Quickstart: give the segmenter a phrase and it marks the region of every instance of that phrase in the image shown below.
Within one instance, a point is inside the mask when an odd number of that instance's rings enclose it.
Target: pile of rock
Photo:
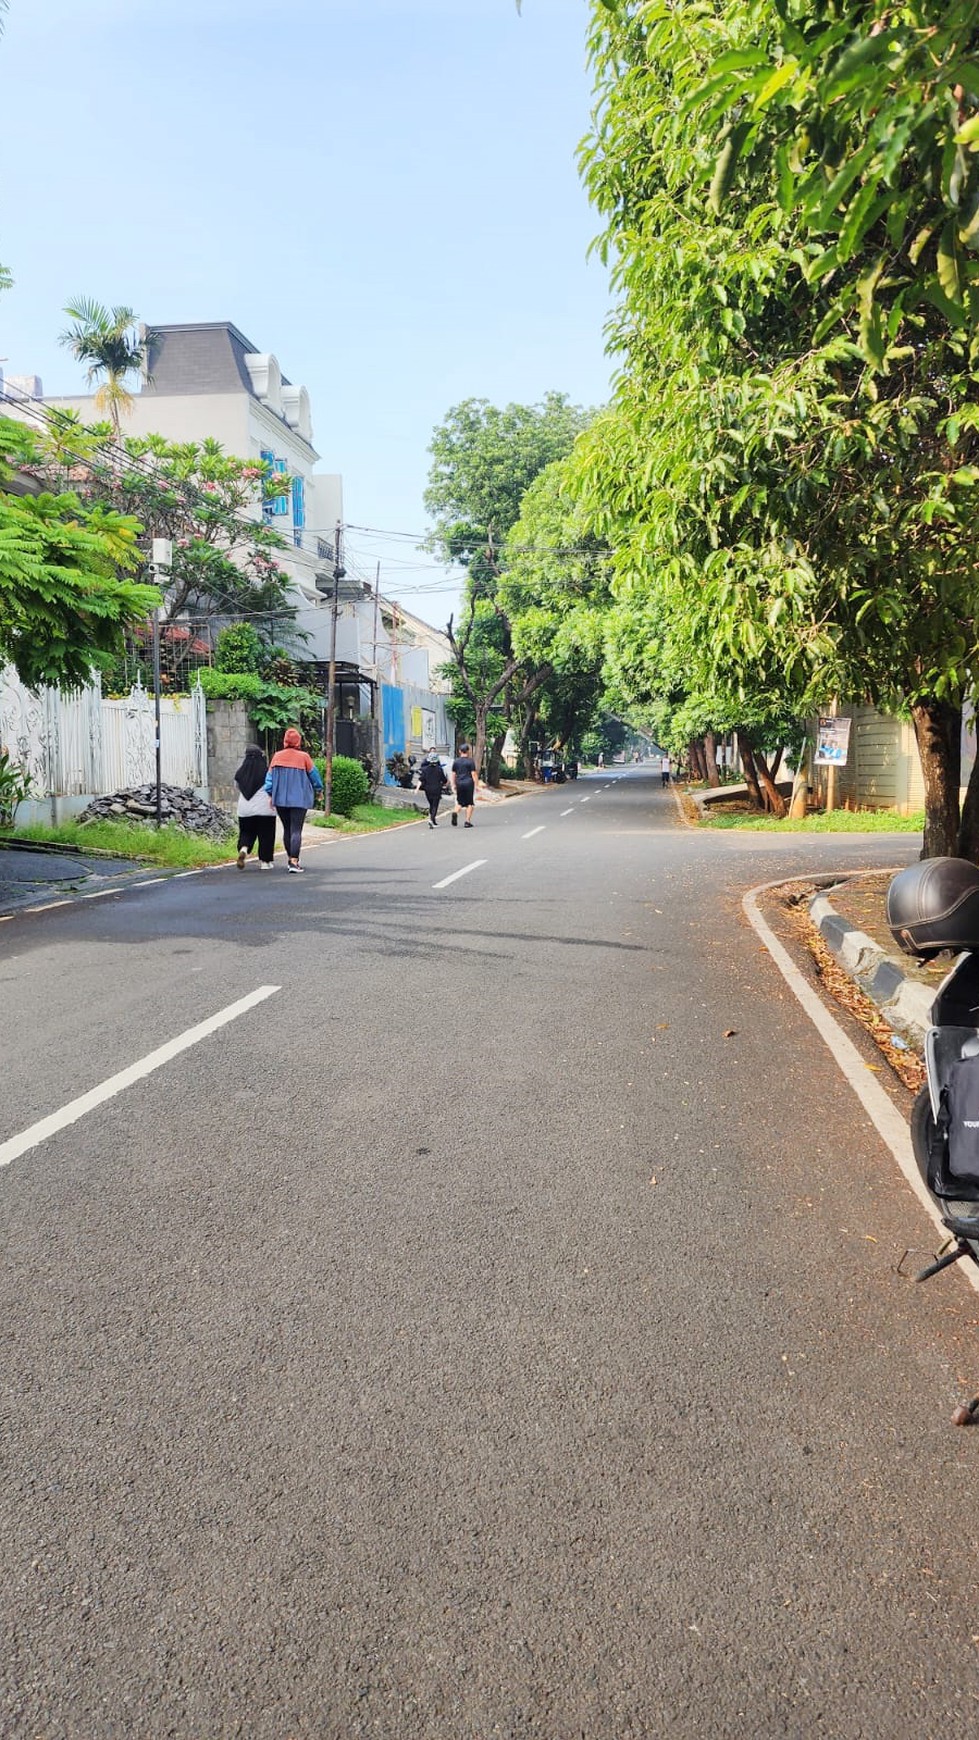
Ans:
[[[161,787],[161,814],[164,823],[173,823],[194,833],[217,837],[225,837],[234,827],[233,819],[223,810],[199,798],[192,788],[177,788],[164,783]],[[95,799],[79,818],[83,822],[91,820],[126,820],[151,823],[156,817],[156,784],[146,784]]]

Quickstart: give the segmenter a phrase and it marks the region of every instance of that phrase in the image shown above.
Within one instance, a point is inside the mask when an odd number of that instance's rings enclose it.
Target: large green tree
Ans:
[[[560,747],[577,744],[595,716],[603,690],[609,569],[607,554],[587,531],[581,510],[570,493],[567,460],[556,460],[535,478],[523,495],[520,516],[510,532],[508,560],[498,583],[497,600],[510,622],[514,653],[540,678],[512,719],[524,760],[530,740],[540,738]]]
[[[433,523],[428,546],[447,560],[467,568],[467,585],[458,626],[452,618],[447,628],[453,655],[457,704],[472,716],[477,764],[484,765],[488,733],[493,726],[493,774],[507,722],[523,707],[548,673],[526,661],[514,647],[511,621],[499,597],[499,579],[509,558],[508,535],[520,515],[524,494],[540,471],[569,452],[578,433],[587,425],[589,414],[571,404],[563,394],[549,393],[540,404],[494,407],[484,400],[470,399],[453,408],[434,433],[430,449],[432,460],[424,503]]]
[[[17,476],[37,458],[32,436],[21,423],[0,417],[0,664],[12,662],[25,684],[69,687],[87,684],[93,671],[119,651],[124,626],[141,623],[159,602],[158,591],[129,578],[140,562],[136,521],[101,505],[86,506],[71,492],[20,493]]]
[[[925,850],[954,850],[958,840],[958,721],[977,680],[976,569],[970,532],[979,469],[972,462],[977,395],[972,350],[979,307],[967,254],[972,244],[974,65],[979,26],[972,6],[878,4],[675,0],[595,0],[591,44],[599,88],[594,131],[582,154],[587,185],[607,224],[601,243],[621,298],[611,337],[622,364],[613,409],[579,445],[576,484],[597,531],[616,545],[616,594],[633,614],[647,612],[651,635],[685,640],[693,690],[703,698],[793,715],[838,693],[912,710],[929,797]]]

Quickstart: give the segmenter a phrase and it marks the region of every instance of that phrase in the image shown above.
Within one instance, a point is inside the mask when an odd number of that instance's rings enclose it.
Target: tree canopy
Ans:
[[[282,491],[290,482],[261,462],[228,455],[217,440],[175,443],[158,436],[118,438],[108,423],[85,427],[73,411],[53,411],[48,429],[38,437],[37,474],[53,488],[68,483],[86,500],[132,516],[153,535],[173,540],[173,563],[165,598],[165,618],[248,615],[279,625],[274,639],[295,616],[287,575],[275,559],[285,544],[275,528],[254,515],[261,502]]]
[[[550,662],[536,663],[516,648],[511,620],[500,592],[500,579],[516,553],[511,535],[529,487],[546,468],[569,453],[577,434],[587,426],[590,414],[572,405],[564,395],[550,392],[539,405],[510,405],[501,410],[484,400],[470,399],[453,408],[434,433],[430,449],[432,460],[425,503],[433,522],[428,547],[467,569],[466,595],[458,628],[452,619],[447,627],[453,654],[453,712],[464,728],[472,730],[477,761],[481,764],[488,737],[492,739],[497,760],[508,723],[518,716],[527,730],[527,704],[552,674]]]
[[[109,414],[117,436],[120,429],[120,413],[132,405],[132,395],[128,383],[130,377],[139,375],[144,366],[150,335],[141,333],[134,310],[124,306],[107,307],[91,297],[78,297],[68,304],[64,310],[73,324],[60,335],[60,342],[71,351],[76,360],[85,364],[88,383],[95,387],[95,405],[100,412]]]
[[[99,504],[87,507],[72,492],[12,493],[15,472],[37,458],[32,436],[21,423],[0,417],[0,664],[12,662],[24,684],[70,687],[88,683],[92,671],[119,650],[123,627],[143,621],[159,603],[159,592],[130,578],[140,561],[136,540],[139,527],[134,519]]]
[[[834,694],[912,709],[929,790],[930,848],[949,850],[957,825],[956,719],[977,678],[976,569],[968,528],[974,516],[976,387],[972,356],[979,302],[960,252],[970,247],[974,99],[966,75],[979,39],[974,7],[846,3],[818,9],[799,0],[648,3],[594,0],[590,46],[598,84],[594,127],[581,152],[585,181],[606,225],[599,244],[620,297],[610,336],[621,365],[612,407],[577,444],[572,482],[593,531],[614,548],[612,640],[623,676],[639,662],[650,686],[683,677],[683,694],[710,714],[749,721],[812,710]],[[958,259],[958,300],[949,293],[948,247]]]

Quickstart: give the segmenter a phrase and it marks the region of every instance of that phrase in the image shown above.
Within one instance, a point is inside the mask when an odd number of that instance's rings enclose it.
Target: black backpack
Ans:
[[[952,1063],[941,1091],[939,1108],[928,1156],[928,1186],[938,1199],[979,1202],[979,1055],[969,1055]]]

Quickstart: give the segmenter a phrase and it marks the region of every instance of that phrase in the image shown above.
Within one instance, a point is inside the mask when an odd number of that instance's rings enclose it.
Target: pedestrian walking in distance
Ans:
[[[307,811],[313,806],[316,792],[323,792],[323,782],[311,758],[301,747],[301,734],[295,727],[284,732],[283,748],[272,757],[264,784],[282,823],[288,872],[301,873],[300,857],[303,825]]]
[[[429,807],[429,820],[428,825],[430,829],[437,827],[437,813],[442,795],[448,783],[438,754],[433,750],[428,754],[419,771],[419,786],[426,796]]]
[[[662,784],[664,787],[670,785],[671,771],[671,762],[669,754],[664,753],[661,762],[661,770]]]
[[[242,761],[234,776],[239,795],[237,807],[238,823],[238,842],[237,863],[240,870],[244,868],[251,850],[257,841],[259,868],[263,871],[272,870],[275,844],[276,812],[271,798],[265,787],[268,765],[265,754],[256,743],[247,747]]]
[[[478,784],[476,765],[470,754],[470,746],[462,743],[459,756],[453,761],[451,772],[455,803],[451,818],[452,825],[457,826],[460,811],[465,813],[465,827],[471,829],[476,788]]]

